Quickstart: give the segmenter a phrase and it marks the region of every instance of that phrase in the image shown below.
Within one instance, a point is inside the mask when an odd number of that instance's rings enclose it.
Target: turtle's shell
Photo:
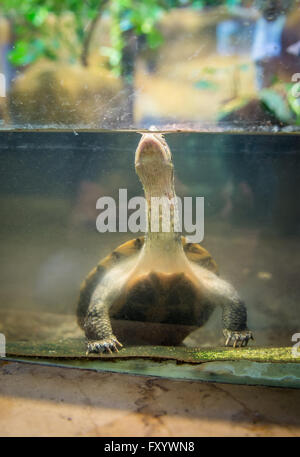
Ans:
[[[161,273],[152,272],[144,279],[137,281],[126,296],[121,298],[117,305],[110,309],[110,314],[112,318],[119,320],[146,322],[154,322],[164,324],[195,326],[206,321],[211,311],[205,303],[195,312],[195,302],[199,299],[185,275],[180,273],[171,275],[165,275]],[[100,261],[98,265],[90,272],[81,286],[77,310],[78,323],[82,327],[92,295],[97,285],[106,271],[110,269],[122,260],[138,253],[144,243],[144,237],[138,237],[121,245],[110,254]],[[186,242],[186,237],[181,237],[184,252],[189,260],[217,274],[218,268],[210,253],[199,244]]]

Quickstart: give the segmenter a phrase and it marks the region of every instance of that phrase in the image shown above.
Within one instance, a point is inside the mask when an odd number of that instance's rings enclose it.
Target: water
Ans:
[[[60,342],[67,338],[84,338],[83,333],[76,324],[75,313],[80,284],[90,270],[105,256],[122,243],[138,236],[131,233],[98,233],[95,222],[99,212],[96,208],[96,200],[102,196],[112,196],[118,201],[119,188],[127,189],[128,198],[144,194],[134,168],[134,153],[141,135],[134,132],[75,133],[71,132],[0,132],[0,237],[1,277],[0,300],[0,332],[5,334],[7,341],[45,341]],[[180,196],[203,196],[205,200],[205,233],[202,245],[210,252],[220,268],[221,277],[233,284],[247,305],[248,313],[248,325],[256,336],[252,346],[290,346],[293,333],[300,332],[300,317],[299,312],[300,222],[298,180],[300,170],[299,135],[237,135],[226,133],[172,133],[165,136],[173,154],[176,192]],[[223,342],[220,310],[216,309],[207,324],[187,337],[184,343],[189,346],[221,346]],[[142,322],[133,328],[141,329],[148,325]]]

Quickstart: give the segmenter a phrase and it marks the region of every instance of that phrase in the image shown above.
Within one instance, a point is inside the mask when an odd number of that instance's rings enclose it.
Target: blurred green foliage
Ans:
[[[27,65],[42,57],[53,59],[59,58],[59,53],[62,43],[67,45],[69,52],[68,59],[72,62],[81,60],[82,64],[87,64],[86,54],[88,53],[88,46],[96,23],[103,14],[110,17],[110,26],[111,46],[101,47],[101,53],[109,58],[110,65],[116,74],[120,74],[122,70],[122,57],[129,31],[137,35],[143,35],[149,48],[156,48],[162,43],[163,38],[156,24],[164,13],[173,8],[189,6],[196,9],[201,9],[205,7],[224,5],[230,6],[238,4],[241,0],[125,0],[0,0],[1,9],[7,17],[12,20],[16,41],[13,49],[10,54],[10,61],[17,66]],[[69,40],[67,34],[63,34],[58,27],[55,33],[49,31],[48,25],[53,16],[60,19],[66,16],[66,14],[72,15],[73,27],[77,40],[76,44]]]
[[[260,91],[260,100],[266,109],[270,111],[279,121],[285,123],[283,124],[288,124],[292,122],[292,113],[288,103],[283,95],[279,93],[275,90],[271,88],[267,88]]]
[[[279,121],[285,124],[300,125],[300,82],[294,84],[290,83],[284,83],[281,87],[281,91],[276,90],[276,86],[267,89],[263,89],[260,93],[260,99],[266,109],[270,111]]]

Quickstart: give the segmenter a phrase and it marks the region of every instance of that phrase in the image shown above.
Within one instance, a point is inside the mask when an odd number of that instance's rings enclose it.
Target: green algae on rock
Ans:
[[[286,347],[276,348],[270,347],[260,348],[256,347],[242,348],[234,348],[236,349],[222,347],[214,348],[195,348],[180,346],[176,347],[156,346],[131,346],[123,349],[117,353],[109,354],[92,354],[86,355],[84,341],[81,339],[71,339],[58,342],[29,343],[27,342],[7,342],[7,356],[18,357],[66,358],[103,359],[113,359],[146,358],[160,360],[174,360],[184,363],[195,363],[222,361],[238,361],[243,360],[259,362],[263,362],[300,363],[300,357],[294,357],[292,353],[292,347]]]

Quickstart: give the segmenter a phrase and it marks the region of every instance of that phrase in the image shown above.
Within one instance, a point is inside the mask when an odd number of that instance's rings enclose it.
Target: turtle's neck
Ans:
[[[137,148],[135,161],[136,167],[136,171],[142,183],[146,200],[147,208],[147,230],[143,252],[145,262],[155,263],[156,268],[160,265],[163,270],[168,270],[176,268],[177,263],[182,265],[182,256],[184,255],[181,240],[181,235],[176,229],[179,218],[174,183],[173,165],[172,160],[171,153],[166,142],[160,135],[154,134],[144,134]],[[168,223],[170,217],[170,223]]]
[[[176,229],[179,219],[176,196],[172,177],[162,180],[158,179],[152,184],[144,185],[144,190],[146,201],[147,220],[146,249],[157,249],[167,251],[173,250],[178,243],[181,243],[180,233]]]

